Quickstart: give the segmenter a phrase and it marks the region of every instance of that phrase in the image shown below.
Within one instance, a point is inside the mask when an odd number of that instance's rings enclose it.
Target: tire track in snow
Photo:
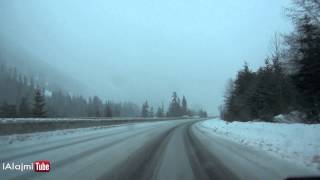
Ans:
[[[96,140],[105,138],[106,137],[112,137],[125,132],[128,130],[122,130],[124,131],[115,132],[92,137],[74,141],[72,142],[54,146],[51,146],[28,152],[26,152],[12,156],[4,158],[1,159],[1,162],[7,162],[11,161],[24,157],[31,156],[33,155],[56,150],[70,146],[76,145],[78,144],[85,143]]]
[[[64,159],[53,163],[52,162],[51,167],[54,167],[54,169],[58,169],[63,167],[69,164],[70,163],[75,163],[73,162],[78,161],[82,158],[80,157],[86,157],[99,152],[117,144],[122,143],[125,141],[129,140],[136,137],[140,135],[151,131],[156,128],[152,128],[147,130],[142,131],[132,134],[129,135],[119,139],[116,139],[106,144],[101,145],[92,149],[87,150],[83,152],[79,153]],[[38,177],[46,174],[42,173],[29,172],[24,174],[23,174],[20,176],[13,178],[15,180],[22,180],[31,179],[35,177]]]
[[[231,171],[227,169],[221,161],[208,151],[206,146],[199,141],[193,134],[191,128],[192,124],[188,126],[187,125],[185,132],[184,137],[186,147],[188,151],[188,155],[191,162],[193,172],[194,172],[195,176],[197,179],[206,180],[214,179],[219,180],[223,180],[227,179],[234,180],[238,179]]]
[[[154,174],[156,173],[162,158],[163,154],[168,142],[174,131],[179,125],[173,127],[161,134],[155,139],[151,139],[148,143],[132,154],[128,160],[115,167],[113,171],[107,172],[98,178],[98,180],[106,180],[104,179],[112,180],[151,180]]]

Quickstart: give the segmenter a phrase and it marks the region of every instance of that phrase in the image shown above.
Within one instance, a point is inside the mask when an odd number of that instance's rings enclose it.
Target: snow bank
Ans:
[[[81,136],[85,136],[89,137],[90,135],[107,131],[126,130],[133,127],[140,128],[163,124],[170,123],[170,121],[159,121],[157,122],[148,122],[138,123],[122,124],[103,126],[92,127],[72,129],[68,129],[52,131],[44,132],[27,133],[23,134],[17,134],[0,136],[0,154],[4,147],[8,148],[11,147],[28,145],[32,144],[36,144],[47,143],[51,141],[63,141],[69,138],[73,138]]]
[[[281,114],[274,117],[273,120],[274,122],[287,123],[301,123],[304,121],[302,120],[306,118],[306,115],[303,113],[298,111],[295,111],[291,112],[287,114]]]
[[[82,134],[88,135],[92,133],[94,133],[100,130],[104,131],[103,130],[115,127],[121,127],[121,125],[114,125],[110,126],[90,127],[86,128],[70,129],[53,131],[43,132],[28,133],[22,134],[16,134],[10,135],[0,136],[0,147],[6,147],[4,146],[19,144],[19,145],[24,144],[30,144],[30,142],[48,142],[48,138],[50,139],[61,140],[65,139],[66,136],[75,135],[73,136],[84,135]]]
[[[198,126],[203,130],[209,134],[212,133],[245,145],[260,149],[286,160],[302,165],[319,172],[320,170],[320,124],[302,124],[298,123],[294,124],[280,123],[252,122],[235,122],[229,123],[219,119],[212,119],[199,123]]]

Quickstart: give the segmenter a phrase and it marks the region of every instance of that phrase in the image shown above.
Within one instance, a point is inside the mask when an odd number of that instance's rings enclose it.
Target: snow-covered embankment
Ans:
[[[320,172],[320,124],[302,124],[298,123],[294,124],[277,123],[255,122],[235,122],[229,123],[219,119],[212,119],[199,123],[198,126],[199,127],[208,134],[217,135],[242,144],[248,146],[265,151],[273,155],[316,171]]]

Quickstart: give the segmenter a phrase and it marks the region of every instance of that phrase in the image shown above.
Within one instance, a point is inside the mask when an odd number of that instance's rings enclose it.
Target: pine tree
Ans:
[[[171,100],[171,104],[170,102],[168,113],[167,113],[169,117],[177,117],[181,116],[181,109],[180,100],[176,92],[173,92],[173,94]]]
[[[295,0],[293,8],[288,9],[289,14],[288,15],[293,21],[295,25],[295,31],[285,38],[289,46],[288,53],[288,61],[291,66],[292,79],[298,91],[297,98],[298,110],[307,114],[307,118],[306,121],[311,122],[319,122],[320,117],[320,78],[318,78],[320,75],[320,54],[319,56],[320,48],[320,1],[314,0]]]
[[[7,117],[7,111],[8,111],[7,107],[8,105],[6,101],[2,103],[0,107],[0,117],[3,118]]]
[[[142,105],[142,109],[141,116],[144,117],[148,117],[149,115],[149,106],[147,101]]]
[[[208,117],[207,112],[201,109],[202,110],[199,110],[198,114],[200,118],[207,118]]]
[[[230,99],[229,106],[230,109],[226,110],[230,113],[230,118],[233,119],[237,119],[243,121],[247,121],[251,119],[252,117],[252,113],[250,107],[247,105],[251,105],[251,103],[249,103],[250,96],[253,94],[254,90],[254,86],[255,84],[253,83],[256,77],[256,74],[250,70],[248,65],[249,64],[245,63],[244,68],[240,71],[238,73],[235,81],[234,82],[232,93],[230,96],[233,99]]]
[[[160,118],[165,116],[163,103],[160,108],[159,106],[156,114],[157,117],[161,117]]]
[[[5,101],[2,105],[0,109],[0,117],[7,118],[13,118],[17,117],[16,105],[15,107],[15,105],[11,105],[9,104]]]
[[[106,102],[105,107],[105,116],[108,117],[113,117],[112,109],[112,105],[111,102],[107,101],[109,102]]]
[[[102,114],[101,114],[103,107],[102,102],[99,97],[95,96],[94,97],[92,102],[93,108],[94,117],[101,117]]]
[[[153,107],[150,108],[149,117],[154,117],[154,111]]]
[[[159,107],[158,107],[156,115],[156,117],[163,117],[163,112],[161,108]]]
[[[182,100],[182,104],[181,111],[183,112],[181,112],[183,116],[187,115],[188,113],[187,101],[185,97],[186,96],[183,96]]]
[[[46,117],[45,104],[45,98],[43,94],[41,89],[37,88],[35,91],[34,98],[34,104],[32,112],[33,113],[33,117]]]
[[[112,108],[113,116],[116,117],[121,117],[122,105],[121,103],[116,103],[114,104],[113,105],[113,110]]]
[[[26,98],[22,98],[21,102],[19,106],[19,116],[24,118],[29,117],[30,117],[31,114],[29,106],[27,102],[27,99]]]
[[[301,59],[297,61],[298,66],[300,67],[298,71],[295,75],[296,84],[300,92],[303,97],[302,107],[307,114],[309,119],[313,121],[317,121],[319,117],[320,109],[320,52],[320,27],[315,26],[310,22],[310,18],[306,16],[303,20],[298,30],[302,34],[302,38],[298,40],[300,45],[299,51],[302,55]]]

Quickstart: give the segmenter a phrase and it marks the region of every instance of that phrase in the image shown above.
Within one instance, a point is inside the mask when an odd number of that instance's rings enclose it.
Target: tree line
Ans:
[[[182,100],[181,101],[176,92],[173,92],[173,93],[171,97],[171,101],[169,102],[169,106],[167,111],[165,111],[164,106],[163,104],[157,108],[157,110],[155,113],[153,107],[149,105],[148,101],[145,101],[142,106],[141,116],[144,117],[189,117],[198,116],[202,118],[208,117],[208,116],[207,112],[201,109],[197,111],[195,110],[190,109],[188,106],[187,100],[185,96],[182,96]]]
[[[208,114],[202,110],[198,112],[188,109],[186,98],[183,96],[181,103],[177,93],[173,93],[172,101],[167,112],[165,111],[163,103],[155,113],[153,107],[149,107],[147,100],[141,107],[135,103],[129,102],[120,103],[107,100],[104,102],[97,96],[86,98],[79,96],[73,96],[60,90],[50,91],[43,89],[33,78],[29,78],[18,73],[15,68],[8,67],[4,64],[0,64],[0,118],[10,118],[53,117],[123,117],[169,117],[192,116],[198,115],[205,118]]]
[[[294,32],[288,35],[282,36],[283,42],[279,36],[275,36],[272,54],[265,61],[265,65],[256,71],[252,71],[246,62],[244,66],[238,73],[235,80],[230,80],[227,87],[224,104],[220,109],[220,114],[223,119],[230,121],[238,120],[239,121],[247,121],[257,119],[268,121],[272,121],[274,116],[281,114],[286,114],[293,111],[298,111],[304,113],[303,121],[309,123],[320,123],[320,25],[320,1],[308,0],[294,0],[294,6],[287,9],[288,15],[292,20],[295,26]]]
[[[19,117],[23,118],[36,117],[136,117],[140,116],[140,107],[136,104],[129,102],[124,102],[124,103],[109,101],[103,102],[100,98],[96,96],[88,98],[85,98],[81,96],[73,96],[60,90],[53,90],[51,91],[43,89],[39,83],[34,78],[30,78],[17,72],[16,68],[9,67],[4,64],[0,64],[0,117],[5,118],[3,117],[15,118]]]

